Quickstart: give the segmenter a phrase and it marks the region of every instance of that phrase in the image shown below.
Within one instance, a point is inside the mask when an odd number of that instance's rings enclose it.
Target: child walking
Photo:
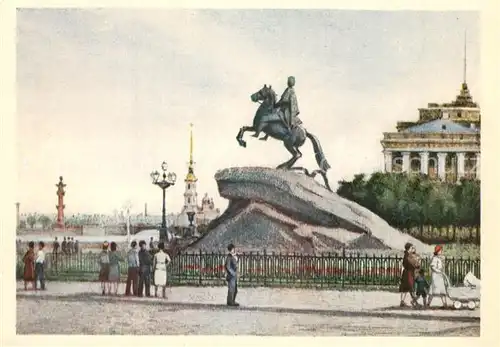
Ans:
[[[416,297],[415,300],[416,303],[421,296],[423,300],[423,304],[424,308],[427,308],[427,297],[430,286],[426,279],[425,278],[425,272],[423,269],[419,269],[416,273],[415,284],[414,283]]]

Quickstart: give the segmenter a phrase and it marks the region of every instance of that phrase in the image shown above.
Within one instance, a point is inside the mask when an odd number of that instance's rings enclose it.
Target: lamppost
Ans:
[[[167,225],[166,224],[166,208],[165,204],[166,194],[165,192],[167,188],[175,184],[176,178],[176,174],[172,172],[166,173],[167,169],[167,164],[164,160],[161,166],[163,172],[161,181],[159,180],[160,176],[159,172],[155,170],[150,174],[153,184],[159,186],[162,190],[163,194],[162,207],[162,221],[160,233],[160,240],[165,240],[167,235],[166,234]]]
[[[131,243],[130,224],[130,209],[132,206],[131,202],[129,201],[128,201],[123,204],[122,209],[126,211],[126,223],[127,239],[127,243],[129,244]]]

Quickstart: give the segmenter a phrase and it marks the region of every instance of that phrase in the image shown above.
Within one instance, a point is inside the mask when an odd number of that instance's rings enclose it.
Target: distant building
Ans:
[[[193,135],[192,126],[191,124],[190,139],[190,156],[188,170],[185,180],[184,205],[176,220],[175,226],[182,228],[186,228],[190,226],[188,212],[194,212],[193,225],[198,225],[207,224],[212,220],[216,218],[220,215],[220,210],[214,206],[213,199],[206,194],[205,195],[201,202],[201,207],[198,203],[197,182],[198,180],[194,172],[193,149]]]
[[[212,221],[220,216],[220,209],[215,207],[214,203],[213,198],[209,197],[206,192],[203,198],[201,206],[198,211],[196,215],[196,221],[197,225],[205,225]]]
[[[466,62],[464,58],[464,78],[459,95],[450,103],[429,103],[427,108],[419,108],[419,119],[414,122],[397,122],[397,132],[386,132],[381,143],[383,148],[385,172],[406,172],[410,174],[420,173],[449,182],[456,182],[463,178],[480,179],[480,160],[481,156],[480,141],[481,117],[480,108],[478,104],[474,102],[467,85],[465,70]]]

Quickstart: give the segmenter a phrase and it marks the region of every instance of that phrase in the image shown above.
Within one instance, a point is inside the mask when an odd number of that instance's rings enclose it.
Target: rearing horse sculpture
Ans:
[[[327,189],[331,191],[326,173],[330,166],[326,159],[320,144],[319,140],[300,125],[290,127],[285,120],[283,112],[275,106],[277,96],[272,87],[264,85],[262,89],[251,95],[252,102],[262,102],[256,112],[252,126],[245,126],[241,127],[236,138],[238,142],[242,147],[246,147],[246,141],[243,140],[244,133],[248,131],[256,131],[259,126],[266,135],[260,140],[267,140],[268,136],[278,140],[282,141],[285,147],[292,155],[291,159],[279,165],[276,169],[295,170],[300,170],[310,177],[314,177],[319,173],[323,178]],[[310,140],[313,146],[316,161],[320,169],[310,173],[307,169],[293,166],[302,155],[299,149],[305,142],[306,138]]]

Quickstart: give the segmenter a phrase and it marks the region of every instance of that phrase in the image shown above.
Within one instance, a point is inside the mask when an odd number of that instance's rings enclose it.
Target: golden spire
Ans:
[[[467,31],[465,31],[464,38],[464,58],[463,75],[463,83],[466,84],[466,80],[467,64]]]
[[[461,88],[459,95],[457,95],[456,100],[452,102],[452,106],[465,107],[478,107],[477,103],[474,103],[466,82],[467,72],[467,31],[465,31],[464,36],[464,46],[463,69],[463,80]]]
[[[193,164],[193,132],[192,127],[193,129],[193,123],[190,123],[190,162],[189,160],[190,166]]]
[[[187,173],[185,181],[188,182],[196,182],[197,180],[196,176],[194,174],[194,170],[193,149],[193,123],[190,123],[190,149],[189,156],[188,173]]]

